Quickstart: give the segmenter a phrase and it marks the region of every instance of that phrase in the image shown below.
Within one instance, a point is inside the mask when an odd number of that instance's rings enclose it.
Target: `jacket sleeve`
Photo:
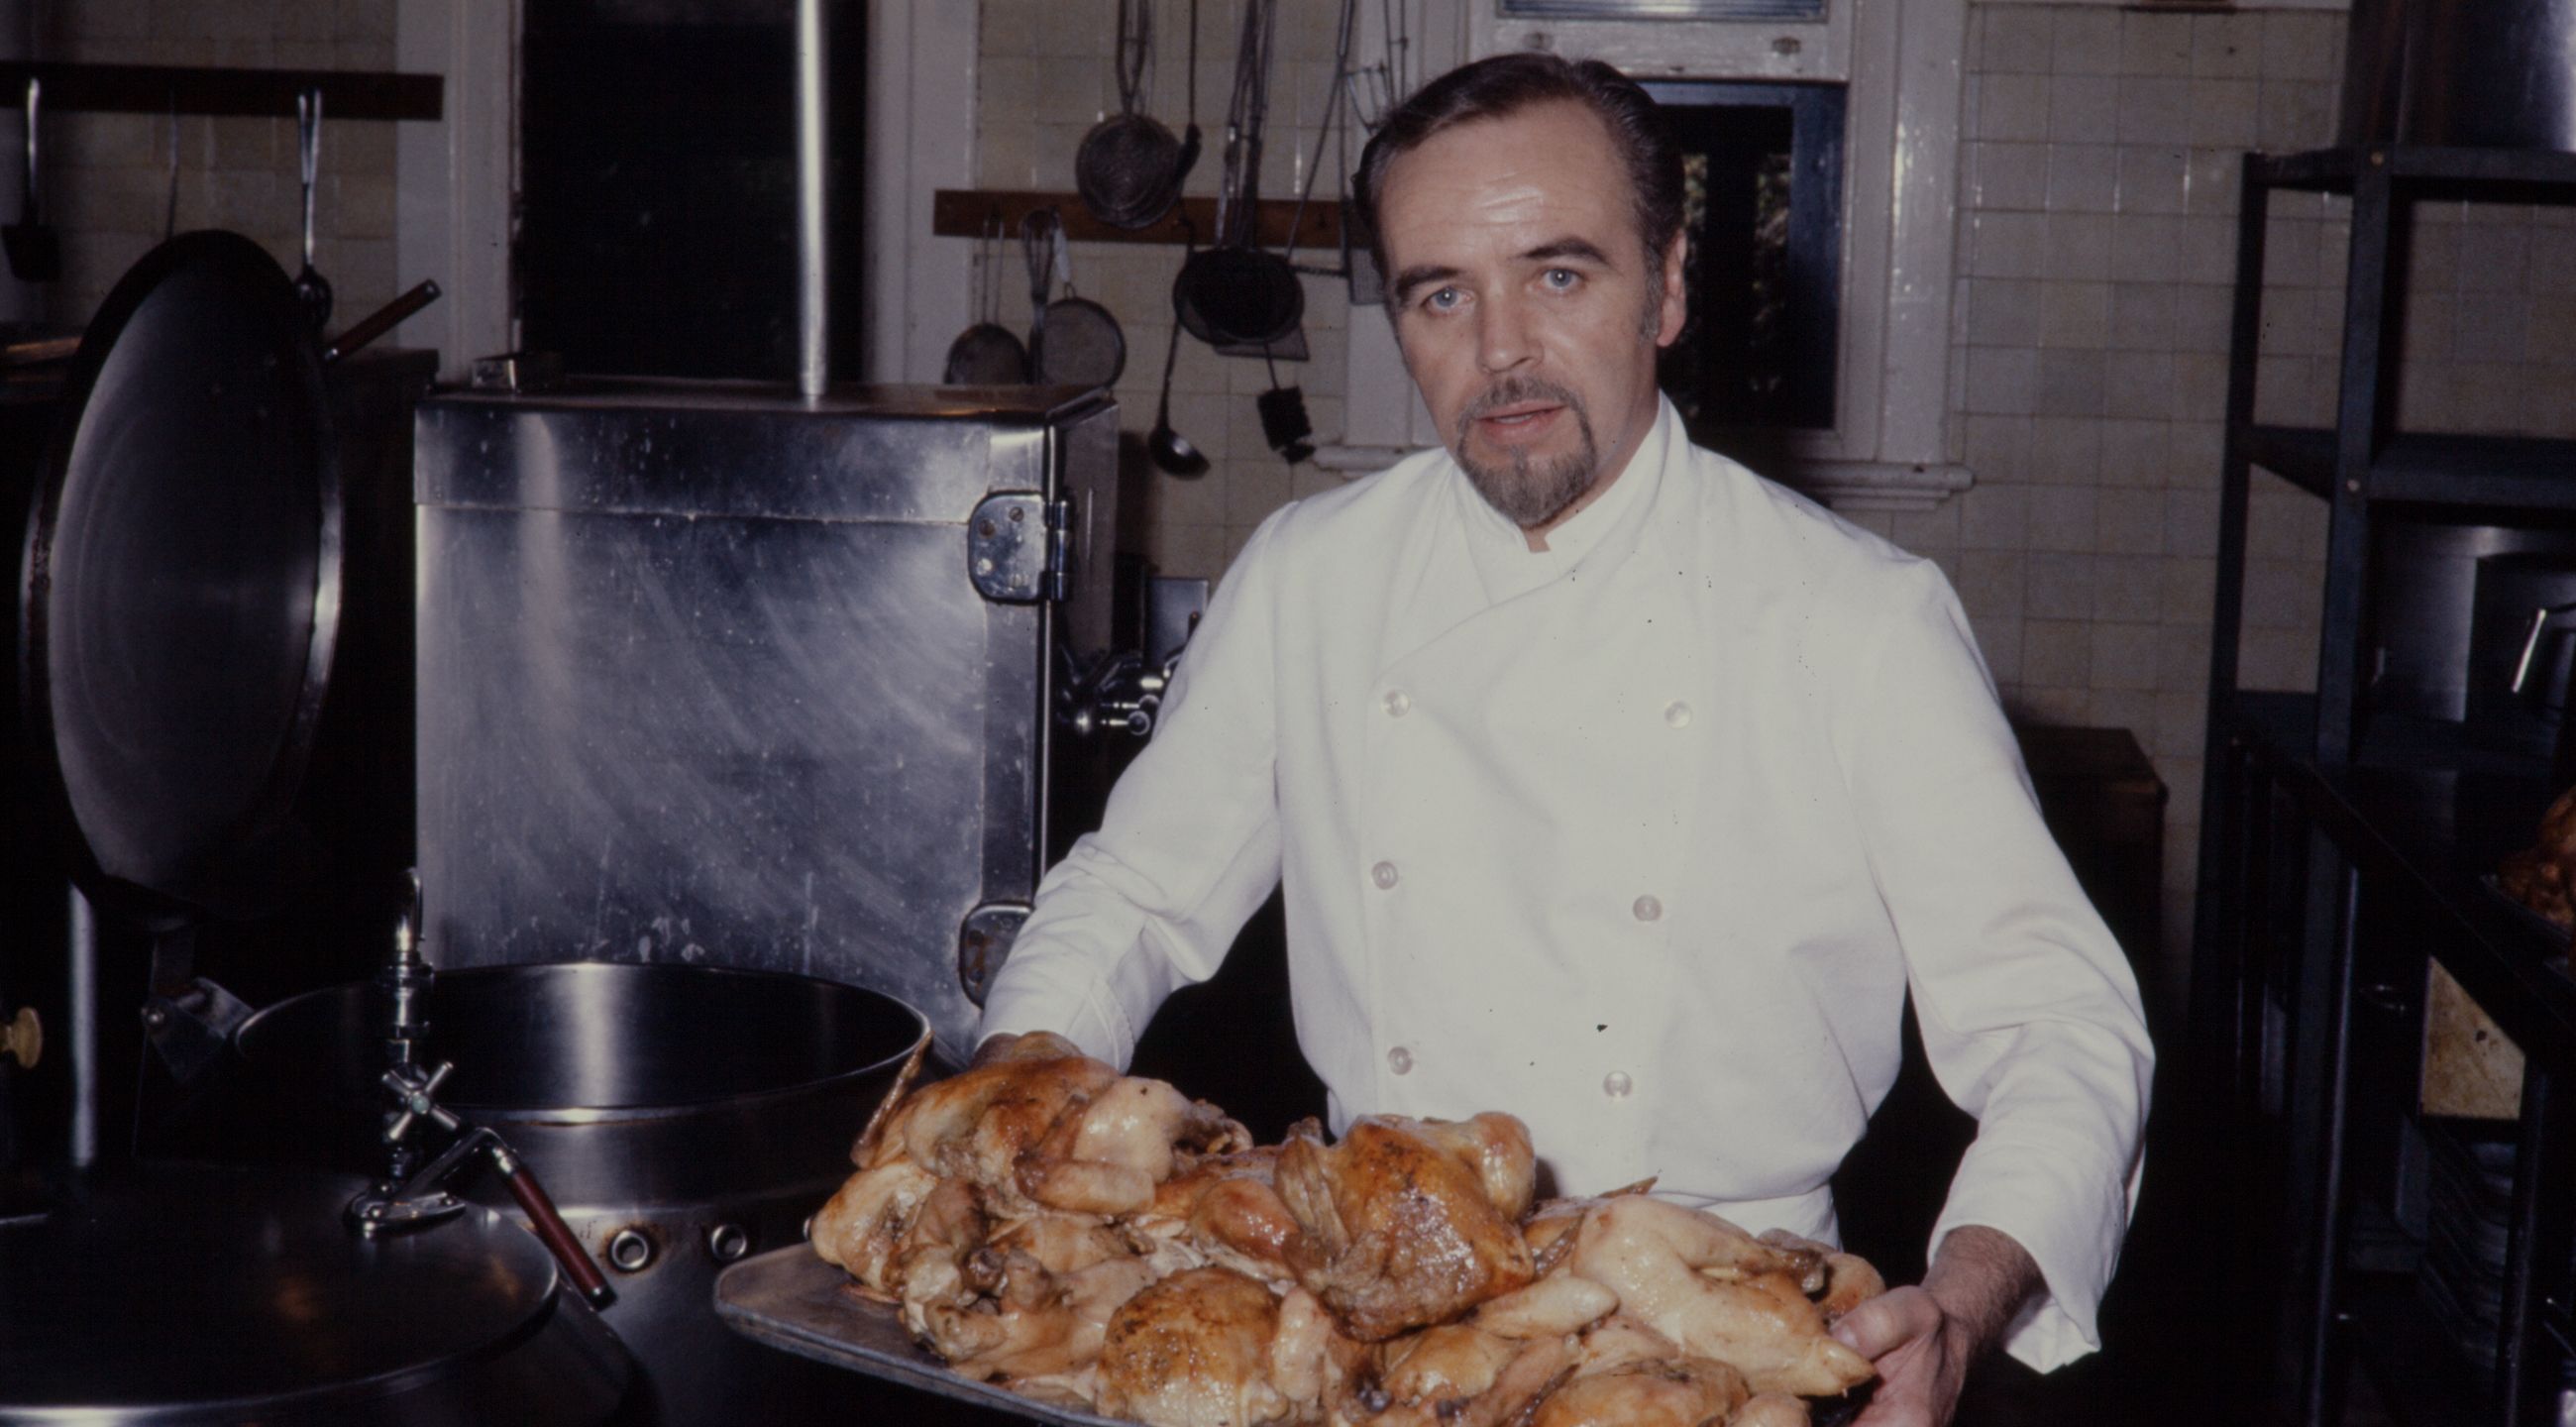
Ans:
[[[2045,1280],[2045,1293],[2008,1332],[2007,1350],[2043,1372],[2099,1348],[2096,1312],[2116,1263],[2142,1171],[2141,1139],[2153,1060],[2135,979],[2123,953],[2079,886],[2042,820],[2020,753],[1956,599],[1935,566],[1909,561],[1870,579],[1872,624],[1827,621],[1863,634],[1837,694],[1836,732],[1875,878],[1898,937],[1929,1062],[1949,1097],[1980,1122],[1933,1231],[1934,1248],[1951,1228],[1980,1224],[2008,1235],[2030,1252]]]
[[[1281,852],[1275,778],[1275,640],[1278,531],[1294,507],[1277,512],[1259,528],[1222,581],[1189,644],[1159,712],[1156,732],[1113,789],[1100,830],[1081,837],[1040,883],[1033,908],[987,998],[978,1035],[1053,1030],[1109,1064],[1126,1066],[1152,1013],[1173,990],[1214,974],[1242,926],[1279,881]]]

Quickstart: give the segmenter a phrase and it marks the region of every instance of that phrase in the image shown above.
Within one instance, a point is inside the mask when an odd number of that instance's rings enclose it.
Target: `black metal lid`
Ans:
[[[633,1367],[610,1333],[560,1289],[556,1264],[533,1236],[499,1213],[478,1207],[412,1232],[363,1239],[342,1225],[341,1210],[363,1180],[301,1171],[206,1165],[151,1165],[87,1186],[43,1221],[0,1228],[0,1425],[73,1420],[124,1424],[586,1422],[604,1417],[626,1389]]]
[[[339,613],[342,503],[320,359],[283,270],[257,244],[236,234],[200,231],[162,243],[123,277],[94,318],[72,367],[63,410],[38,488],[22,570],[20,685],[39,794],[52,803],[76,882],[101,907],[149,926],[265,913],[291,891],[309,855],[290,814],[323,700]]]

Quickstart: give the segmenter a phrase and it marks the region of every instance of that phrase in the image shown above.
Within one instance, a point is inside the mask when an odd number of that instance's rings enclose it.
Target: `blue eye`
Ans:
[[[1559,267],[1547,270],[1544,275],[1545,280],[1550,286],[1559,290],[1570,289],[1580,281],[1580,275],[1571,269]]]
[[[1450,310],[1463,296],[1455,287],[1443,287],[1431,293],[1426,299],[1426,304],[1436,310]]]

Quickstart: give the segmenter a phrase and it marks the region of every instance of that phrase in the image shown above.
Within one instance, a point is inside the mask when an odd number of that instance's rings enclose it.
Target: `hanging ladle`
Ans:
[[[1169,416],[1170,392],[1180,330],[1175,321],[1167,348],[1166,364],[1162,380],[1156,423],[1148,438],[1148,453],[1156,467],[1174,476],[1195,477],[1204,474],[1209,467],[1209,460],[1172,427]]]
[[[293,283],[294,294],[312,329],[318,334],[326,327],[334,304],[331,286],[314,266],[315,230],[315,192],[317,180],[320,128],[322,117],[322,92],[318,87],[298,94],[299,156],[302,186],[302,268]]]

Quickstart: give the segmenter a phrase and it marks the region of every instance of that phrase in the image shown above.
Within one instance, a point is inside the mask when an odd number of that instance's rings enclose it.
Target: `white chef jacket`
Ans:
[[[1519,1114],[1561,1193],[1597,1192],[1654,1175],[1660,1192],[1758,1228],[1833,1237],[1828,1180],[1895,1079],[1909,985],[1932,1066],[1949,1095],[1982,1122],[1934,1232],[1985,1224],[2029,1250],[2048,1290],[2007,1339],[2014,1354],[2044,1370],[2098,1347],[2094,1318],[2133,1204],[2152,1056],[2133,975],[2042,824],[2020,757],[1954,596],[1937,569],[1687,440],[1669,403],[1625,472],[1535,553],[1439,450],[1272,514],[1224,578],[1163,705],[1160,727],[1113,792],[1103,823],[1050,872],[989,998],[982,1034],[1052,1029],[1117,1065],[1169,991],[1212,975],[1248,915],[1283,881],[1294,1013],[1301,1046],[1329,1090],[1336,1133],[1361,1112],[1458,1118],[1492,1108]]]

